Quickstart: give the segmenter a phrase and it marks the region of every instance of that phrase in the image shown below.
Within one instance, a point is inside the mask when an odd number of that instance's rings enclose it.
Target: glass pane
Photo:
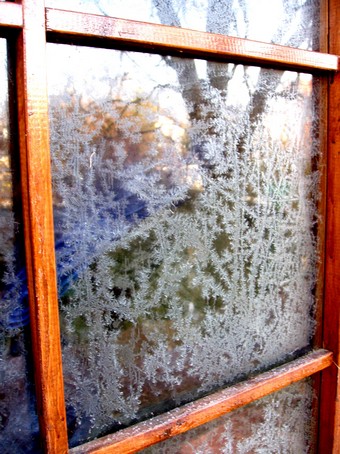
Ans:
[[[49,7],[103,15],[133,20],[142,21],[174,26],[215,33],[308,49],[318,50],[319,0],[264,0],[260,1],[236,0],[230,1],[218,0],[127,0],[123,2],[119,0],[48,0],[44,3]]]
[[[40,452],[38,436],[38,423],[34,399],[32,358],[30,352],[28,299],[27,294],[27,287],[22,236],[22,225],[20,209],[18,168],[14,168],[19,159],[12,159],[13,147],[10,138],[9,117],[8,106],[6,40],[0,39],[0,48],[0,176],[0,294],[1,300],[0,311],[0,453],[35,453]]]
[[[315,439],[315,428],[316,420],[313,408],[314,393],[311,384],[307,381],[298,383],[233,412],[210,423],[139,452],[146,454],[262,454],[276,454],[280,453],[291,454],[311,453],[316,452]]]
[[[312,79],[311,75],[127,52],[50,44],[48,48],[51,133],[56,245],[66,390],[72,444],[119,428],[197,397],[219,387],[294,357],[309,348],[314,327],[313,314],[316,254],[315,224],[317,217],[315,196],[319,176],[314,164],[317,146],[313,141]]]

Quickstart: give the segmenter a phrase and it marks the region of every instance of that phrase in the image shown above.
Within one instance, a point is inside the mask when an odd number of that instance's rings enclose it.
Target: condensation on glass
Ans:
[[[56,248],[65,382],[71,444],[76,444],[158,413],[296,356],[310,348],[313,329],[315,270],[318,259],[316,242],[318,172],[315,165],[319,151],[312,134],[317,122],[313,104],[312,75],[137,53],[50,44],[48,48],[51,134]]]
[[[11,141],[9,122],[6,41],[1,39],[0,44],[0,200],[0,315],[0,453],[40,453],[38,434],[38,421],[36,412],[33,382],[32,360],[30,352],[28,300],[27,295],[27,284],[24,260],[20,206],[20,194],[17,162]]]
[[[252,1],[236,0],[230,1],[218,0],[127,0],[123,2],[119,0],[48,0],[44,3],[49,7],[63,9],[70,9],[76,11],[134,20],[174,26],[267,42],[318,51],[319,0],[272,0]]]
[[[316,416],[314,410],[315,396],[312,383],[308,380],[300,382],[226,415],[210,423],[139,452],[146,454],[241,454],[258,453],[275,454],[280,453],[291,454],[316,453],[315,436]]]

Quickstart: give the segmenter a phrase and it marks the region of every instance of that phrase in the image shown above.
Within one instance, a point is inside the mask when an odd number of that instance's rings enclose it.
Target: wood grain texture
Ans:
[[[289,363],[261,374],[256,377],[235,385],[157,417],[151,419],[119,432],[71,449],[70,454],[90,453],[95,454],[123,454],[132,453],[151,445],[199,426],[223,415],[233,410],[265,396],[328,367],[332,364],[332,353],[325,350],[317,350]]]
[[[23,24],[22,9],[21,5],[12,3],[6,3],[0,2],[0,27],[21,28]]]
[[[334,352],[334,360],[336,364],[340,365],[340,236],[340,74],[330,78],[328,92],[328,139],[327,192],[326,249],[325,291],[324,310],[324,346]],[[319,432],[319,453],[340,453],[340,398],[339,369],[334,365],[322,374],[321,387],[321,396]],[[340,53],[340,0],[329,0],[329,52]]]
[[[66,36],[80,36],[84,38],[96,38],[100,40],[112,40],[117,43],[121,43],[138,45],[142,49],[147,49],[159,52],[166,52],[176,51],[177,54],[183,52],[183,56],[198,56],[206,58],[221,59],[228,61],[240,61],[250,64],[263,65],[304,71],[323,70],[329,70],[334,71],[338,69],[339,64],[337,56],[308,51],[232,37],[167,26],[94,15],[51,9],[46,8],[47,31],[56,34]]]
[[[23,10],[24,26],[17,43],[17,79],[20,153],[24,215],[24,224],[31,327],[34,360],[35,380],[41,436],[45,451],[51,454],[68,452],[61,358],[54,246],[50,166],[48,112],[46,77],[44,0],[23,0],[22,6]]]

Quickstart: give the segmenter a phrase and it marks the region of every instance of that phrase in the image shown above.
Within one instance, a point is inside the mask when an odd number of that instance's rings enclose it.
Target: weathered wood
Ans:
[[[231,411],[274,392],[330,366],[332,362],[332,353],[325,350],[317,350],[303,357],[259,375],[256,377],[240,383],[184,406],[119,432],[71,449],[70,454],[90,453],[95,454],[122,454],[133,453],[141,449],[192,429],[206,423]]]
[[[22,4],[24,23],[24,27],[18,38],[17,47],[17,79],[20,152],[24,217],[24,225],[31,326],[35,375],[35,386],[37,397],[41,437],[46,453],[64,453],[68,450],[62,373],[59,329],[53,225],[49,143],[48,106],[46,78],[44,0],[23,0]]]
[[[340,271],[340,149],[340,73],[330,78],[328,100],[328,154],[327,189],[326,248],[325,291],[324,310],[324,336],[323,345],[334,352],[334,361],[339,367],[340,359]],[[339,369],[335,364],[322,374],[320,403],[319,444],[319,453],[340,453],[340,402]],[[329,5],[329,52],[340,53],[340,0],[330,0]]]
[[[51,9],[46,8],[47,31],[63,37],[67,36],[97,39],[97,44],[103,45],[106,41],[110,41],[138,46],[142,49],[147,49],[158,52],[170,52],[183,53],[180,55],[196,56],[214,59],[222,59],[226,61],[241,61],[248,64],[264,65],[304,71],[323,70],[337,71],[339,64],[337,56],[303,50],[227,36],[173,27],[88,14]]]
[[[4,2],[0,2],[0,27],[13,28],[21,28],[23,25],[22,9],[21,5],[17,4]]]

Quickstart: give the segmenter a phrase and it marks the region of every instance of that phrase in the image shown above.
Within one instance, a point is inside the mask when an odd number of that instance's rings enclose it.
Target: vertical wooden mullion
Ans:
[[[334,353],[334,365],[326,370],[322,374],[320,400],[319,447],[319,453],[340,453],[340,376],[339,372],[340,358],[340,73],[338,72],[335,76],[330,78],[328,90],[328,115],[327,200],[326,233],[326,254],[324,314],[324,323],[323,346]],[[329,0],[329,52],[340,55],[340,0]]]
[[[54,241],[48,122],[48,107],[45,52],[46,44],[44,0],[22,0],[23,27],[17,42],[17,81],[20,153],[24,217],[25,243],[34,363],[36,389],[41,436],[45,452],[50,453],[64,453],[68,450],[64,398],[58,311]]]

